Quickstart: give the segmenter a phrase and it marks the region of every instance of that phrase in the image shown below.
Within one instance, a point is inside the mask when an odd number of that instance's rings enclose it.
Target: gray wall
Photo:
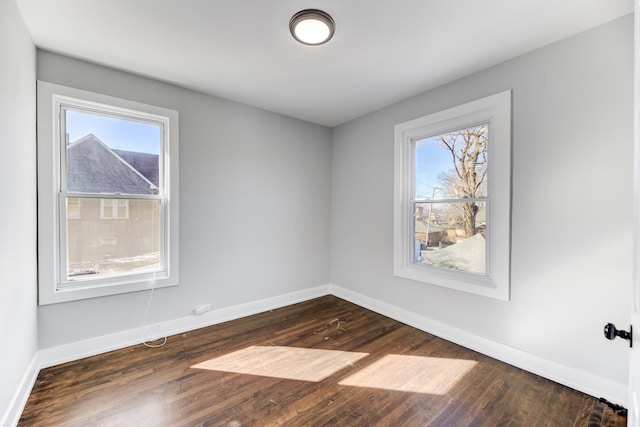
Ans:
[[[323,285],[329,284],[330,129],[166,84],[39,50],[37,72],[38,79],[173,109],[180,111],[180,286],[155,290],[148,323],[166,321],[188,316],[198,304],[210,303],[213,310]],[[39,344],[44,348],[100,336],[141,326],[149,292],[139,292],[39,307]]]
[[[0,211],[0,424],[8,409],[37,350],[36,309],[36,212],[35,117],[35,50],[20,14],[13,0],[0,0],[0,97],[0,127],[2,134],[0,145],[0,180],[3,184],[3,202]]]
[[[37,52],[39,79],[180,110],[181,176],[181,286],[156,290],[148,322],[159,322],[187,316],[196,305],[209,302],[216,309],[332,283],[543,358],[626,383],[628,348],[621,342],[607,343],[602,337],[602,325],[610,320],[622,326],[628,324],[631,276],[632,197],[633,25],[631,16],[568,39],[350,122],[333,130],[129,74],[45,52]],[[513,89],[512,301],[504,302],[395,278],[392,274],[393,128],[395,124],[506,89]],[[42,349],[141,326],[149,293],[142,292],[39,307],[36,314],[35,213],[35,52],[13,0],[1,0],[0,11],[0,118],[4,134],[0,149],[0,172],[9,204],[0,211],[0,283],[0,339],[3,344],[0,367],[0,415],[8,407],[37,348],[36,333]]]
[[[633,25],[633,17],[629,16],[554,44],[386,108],[334,129],[332,154],[331,279],[334,284],[551,361],[627,384],[628,345],[620,340],[611,343],[602,338],[602,326],[610,320],[620,326],[629,325],[632,261]],[[504,302],[393,277],[393,125],[507,89],[513,89],[513,162],[511,302]]]

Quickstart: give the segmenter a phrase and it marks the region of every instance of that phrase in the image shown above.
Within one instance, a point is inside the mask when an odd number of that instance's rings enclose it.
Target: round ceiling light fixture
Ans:
[[[330,15],[323,11],[315,9],[305,9],[293,15],[289,23],[290,32],[295,39],[301,43],[308,45],[320,45],[329,41],[333,36],[335,29],[335,25],[334,21]]]

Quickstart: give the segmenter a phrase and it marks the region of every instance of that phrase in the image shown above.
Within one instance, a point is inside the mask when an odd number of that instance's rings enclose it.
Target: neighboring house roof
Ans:
[[[444,231],[442,230],[444,229],[440,227],[432,224],[428,226],[425,222],[421,221],[416,221],[415,228],[415,233],[419,233],[426,234],[428,229],[429,234],[435,233]]]
[[[159,155],[155,154],[118,150],[113,149],[114,152],[139,172],[157,187],[159,184]]]
[[[156,194],[158,187],[144,175],[112,150],[93,134],[89,134],[67,146],[67,186],[70,191],[101,193],[146,194]]]

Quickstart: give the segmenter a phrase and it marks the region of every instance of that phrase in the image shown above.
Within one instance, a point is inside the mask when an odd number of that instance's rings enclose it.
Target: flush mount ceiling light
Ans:
[[[301,43],[308,45],[320,45],[325,43],[331,39],[335,30],[335,24],[330,15],[323,11],[314,9],[306,9],[294,14],[289,23],[290,32],[295,39]]]

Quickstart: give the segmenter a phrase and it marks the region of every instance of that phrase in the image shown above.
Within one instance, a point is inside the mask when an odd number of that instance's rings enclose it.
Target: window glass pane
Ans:
[[[128,218],[129,214],[129,201],[126,199],[101,199],[101,219],[124,219]]]
[[[65,108],[66,150],[66,182],[68,191],[98,193],[143,194],[159,194],[161,170],[160,156],[162,145],[162,130],[159,124],[136,121],[118,117]]]
[[[476,198],[487,197],[487,181],[486,183],[488,140],[488,124],[463,129],[415,141],[415,199],[431,199]]]
[[[113,204],[112,206],[113,200],[111,199],[102,199],[101,202],[101,218],[104,219],[108,219],[113,217]]]
[[[70,219],[76,219],[80,217],[80,208],[79,199],[75,198],[68,198],[67,201],[67,217]]]
[[[117,202],[117,206],[116,217],[121,219],[125,219],[128,218],[128,200],[118,200]]]
[[[67,220],[67,240],[68,246],[67,275],[69,280],[90,279],[126,274],[161,270],[160,254],[161,244],[160,201],[139,199],[119,200],[88,198],[80,198],[83,209],[82,219]],[[114,212],[118,214],[120,207],[127,210],[128,216],[124,218],[119,216],[114,221]],[[110,217],[100,216],[109,206]],[[115,205],[119,208],[114,210]]]
[[[458,270],[486,274],[486,202],[477,202],[435,203],[415,203],[415,238],[413,262],[419,264],[426,264],[448,269]]]

